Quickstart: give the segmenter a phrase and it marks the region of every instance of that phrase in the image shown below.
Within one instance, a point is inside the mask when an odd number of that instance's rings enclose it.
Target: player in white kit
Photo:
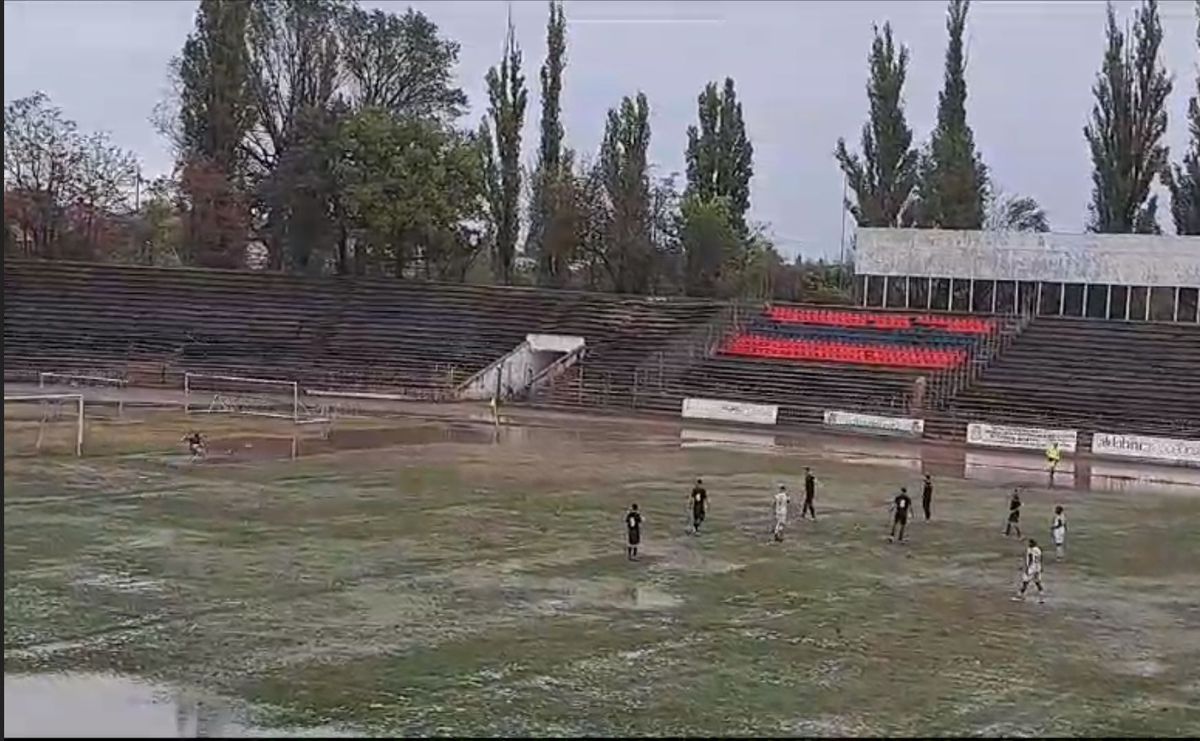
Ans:
[[[773,535],[775,541],[780,542],[783,540],[783,534],[787,519],[788,502],[789,498],[785,486],[781,483],[777,492],[774,496],[774,509],[775,521]]]
[[[1035,539],[1030,538],[1025,554],[1021,585],[1018,594],[1014,597],[1014,601],[1021,601],[1030,582],[1037,586],[1039,603],[1044,602],[1043,594],[1044,590],[1041,579],[1042,565],[1042,552]]]
[[[1052,521],[1051,532],[1052,538],[1055,545],[1056,559],[1062,559],[1065,554],[1065,537],[1066,527],[1064,507],[1058,504],[1055,508],[1054,517]]]

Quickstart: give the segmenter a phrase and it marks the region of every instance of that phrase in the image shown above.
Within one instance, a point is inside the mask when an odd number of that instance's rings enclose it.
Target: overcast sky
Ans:
[[[925,141],[935,118],[945,45],[944,2],[628,2],[578,0],[567,2],[568,54],[563,105],[569,145],[590,156],[598,149],[606,110],[640,89],[648,95],[652,116],[651,156],[659,173],[682,172],[686,127],[696,119],[696,97],[706,81],[734,77],[755,151],[751,218],[768,225],[783,253],[836,256],[841,236],[842,176],[831,154],[838,136],[845,136],[856,148],[866,111],[866,59],[874,23],[892,22],[897,38],[911,48],[911,61],[906,94],[909,121],[919,141]],[[1103,52],[1104,6],[1102,2],[996,2],[974,2],[968,24],[968,115],[981,153],[1002,190],[1035,196],[1048,210],[1055,231],[1082,231],[1090,189],[1090,164],[1082,131],[1092,103],[1090,89]],[[148,119],[167,91],[167,62],[178,52],[192,26],[196,2],[184,0],[103,1],[8,0],[4,6],[4,100],[42,90],[85,130],[102,129],[141,156],[148,176],[170,171],[171,155]],[[476,125],[485,106],[483,74],[500,56],[508,4],[498,1],[362,2],[399,13],[413,4],[462,45],[458,74],[473,106],[462,124]],[[1193,0],[1167,0],[1161,8],[1165,33],[1163,60],[1176,77],[1168,140],[1174,153],[1186,143],[1186,94],[1194,90],[1197,56]],[[536,148],[538,110],[537,70],[545,53],[545,1],[511,3],[531,90],[524,146],[529,163]],[[1131,17],[1132,1],[1116,4],[1121,17]]]

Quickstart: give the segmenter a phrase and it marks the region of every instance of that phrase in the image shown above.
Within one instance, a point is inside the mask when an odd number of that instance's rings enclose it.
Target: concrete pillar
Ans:
[[[1060,297],[1058,313],[1057,315],[1061,317],[1065,314],[1065,293],[1066,283],[1060,283]]]
[[[882,304],[882,308],[888,308],[888,302],[890,286],[889,281],[889,276],[885,275],[883,279],[884,280],[883,287]]]
[[[1145,310],[1144,321],[1149,322],[1151,313],[1150,309],[1151,307],[1152,292],[1153,288],[1147,285],[1146,292]]]
[[[973,313],[974,309],[975,279],[970,279],[969,286],[969,302],[968,311]]]
[[[912,283],[911,276],[906,276],[905,293],[905,308],[907,309],[911,308],[911,287]]]
[[[932,294],[933,278],[927,278],[927,294],[926,311],[930,310],[932,305]]]
[[[1173,319],[1174,323],[1179,321],[1179,319],[1180,288],[1176,286],[1174,290],[1174,296]]]
[[[1105,309],[1105,319],[1107,320],[1111,318],[1112,289],[1112,285],[1108,284],[1106,287],[1107,289]]]

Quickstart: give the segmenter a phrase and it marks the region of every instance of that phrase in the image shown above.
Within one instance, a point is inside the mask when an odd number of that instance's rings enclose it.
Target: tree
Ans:
[[[540,70],[542,108],[541,115],[541,133],[537,168],[532,180],[533,190],[530,206],[529,229],[525,252],[537,259],[539,280],[544,285],[562,285],[567,276],[573,242],[561,241],[571,230],[562,228],[563,217],[556,213],[556,208],[569,206],[562,198],[566,193],[574,191],[571,169],[571,153],[563,148],[564,131],[561,119],[561,104],[562,78],[566,60],[565,17],[561,0],[550,0],[547,27],[547,56]]]
[[[650,282],[650,270],[654,251],[651,230],[651,190],[648,171],[647,152],[650,140],[649,105],[644,93],[639,93],[635,98],[625,97],[619,107],[609,111],[600,153],[599,174],[609,211],[607,222],[605,246],[598,254],[599,260],[609,280],[612,290],[619,293],[643,293]]]
[[[485,121],[481,128],[480,136],[488,144],[484,172],[488,195],[494,274],[497,281],[506,285],[511,284],[516,244],[520,228],[519,203],[521,188],[521,167],[520,162],[521,134],[527,100],[527,91],[521,69],[522,55],[515,38],[515,30],[510,19],[506,35],[502,60],[499,66],[490,69],[486,77],[490,103],[488,115],[491,126]]]
[[[686,157],[687,165],[687,194],[705,201],[717,198],[725,200],[727,213],[737,234],[745,237],[747,233],[746,216],[750,202],[749,184],[753,174],[753,148],[746,135],[741,103],[737,101],[734,80],[726,77],[723,90],[719,91],[715,83],[709,83],[698,98],[699,126],[689,126]]]
[[[139,168],[134,154],[115,145],[105,133],[85,134],[40,92],[5,105],[4,132],[5,223],[18,254],[47,258],[97,259],[110,257],[116,247],[117,217],[123,217],[129,209],[129,198]]]
[[[726,266],[738,258],[742,240],[735,229],[724,198],[714,197],[707,200],[695,194],[685,196],[680,215],[680,240],[685,262],[684,277],[685,292],[691,296],[716,296],[722,283]]]
[[[462,89],[454,85],[454,67],[458,61],[459,45],[455,42],[438,36],[438,27],[423,14],[410,8],[401,16],[377,10],[369,12],[353,6],[343,15],[340,23],[344,66],[348,83],[349,102],[355,109],[382,108],[398,116],[430,117],[448,124],[462,115],[468,101]]]
[[[987,218],[983,226],[990,231],[1011,231],[1046,232],[1050,230],[1047,215],[1034,198],[1012,196],[997,192],[994,196],[989,198]]]
[[[1182,161],[1171,169],[1164,170],[1164,178],[1171,194],[1171,211],[1177,234],[1184,235],[1200,235],[1200,69],[1197,69],[1196,86],[1195,94],[1188,101],[1188,117],[1190,137],[1190,147],[1184,155]],[[1200,0],[1196,2],[1197,25],[1196,41],[1200,49]]]
[[[890,24],[885,24],[881,31],[877,27],[869,58],[870,77],[867,87],[870,110],[869,119],[862,130],[862,156],[847,152],[844,139],[838,140],[835,156],[845,174],[849,188],[854,192],[856,201],[845,205],[860,226],[891,227],[900,225],[917,181],[917,153],[912,147],[912,133],[905,119],[902,93],[907,70],[908,50],[905,46],[895,47]]]
[[[246,164],[243,142],[253,122],[254,109],[249,87],[246,35],[250,4],[228,0],[202,0],[197,10],[195,26],[184,45],[180,58],[175,62],[179,87],[179,148],[181,183],[189,205],[186,226],[191,258],[196,264],[213,267],[235,267],[242,264],[249,216],[249,204],[245,189]]]
[[[963,38],[970,0],[949,0],[946,25],[949,39],[945,59],[944,86],[939,95],[937,122],[926,157],[922,160],[919,210],[920,225],[945,229],[974,230],[983,227],[988,190],[988,173],[975,148],[973,133],[966,119],[967,90],[965,77],[966,61]]]
[[[62,110],[51,104],[45,93],[38,92],[6,104],[4,114],[4,167],[6,223],[11,223],[31,256],[54,258],[66,208],[73,197],[76,178],[83,157],[76,123],[64,117]]]
[[[482,242],[470,225],[482,218],[484,185],[481,178],[482,142],[431,119],[398,118],[383,109],[366,109],[350,117],[339,130],[336,180],[344,190],[347,218],[357,238],[355,250],[356,273],[389,271],[398,278],[413,272],[444,280],[462,280]]]
[[[1101,233],[1158,233],[1157,214],[1157,197],[1149,194],[1155,175],[1163,172],[1167,162],[1167,148],[1162,142],[1167,126],[1166,100],[1172,88],[1172,79],[1158,61],[1162,32],[1156,0],[1145,0],[1135,16],[1132,47],[1127,47],[1125,34],[1118,28],[1111,1],[1107,9],[1107,46],[1102,68],[1093,87],[1095,101],[1090,122],[1083,130],[1090,149],[1094,171],[1089,230]]]
[[[338,84],[339,56],[337,25],[349,5],[343,0],[263,0],[249,4],[247,35],[249,89],[254,108],[254,124],[245,140],[246,152],[257,189],[257,206],[264,231],[269,267],[279,269],[285,265],[284,247],[298,251],[291,262],[305,264],[331,230],[324,224],[314,230],[311,214],[328,212],[324,205],[313,203],[310,189],[294,189],[274,174],[282,161],[297,154],[288,151],[328,135],[323,132],[307,130],[328,125]],[[306,220],[292,223],[288,220],[302,214]]]

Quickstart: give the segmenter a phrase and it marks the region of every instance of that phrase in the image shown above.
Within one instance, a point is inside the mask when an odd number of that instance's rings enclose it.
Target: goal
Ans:
[[[85,432],[85,403],[83,394],[33,394],[29,395],[5,395],[5,454],[22,454],[32,448],[32,453],[39,454],[45,451],[69,451],[78,457],[83,455]]]
[[[123,417],[125,397],[124,391],[128,385],[128,380],[114,374],[102,375],[96,372],[88,373],[45,371],[38,373],[38,381],[39,393],[53,393],[57,389],[86,389],[94,392],[86,395],[88,401],[92,406],[92,416],[96,417],[97,403],[103,408],[115,407],[117,417]]]
[[[304,392],[299,383],[285,380],[186,372],[183,383],[185,413],[220,413],[259,416],[290,420],[296,424],[324,423],[329,421],[306,403]]]

